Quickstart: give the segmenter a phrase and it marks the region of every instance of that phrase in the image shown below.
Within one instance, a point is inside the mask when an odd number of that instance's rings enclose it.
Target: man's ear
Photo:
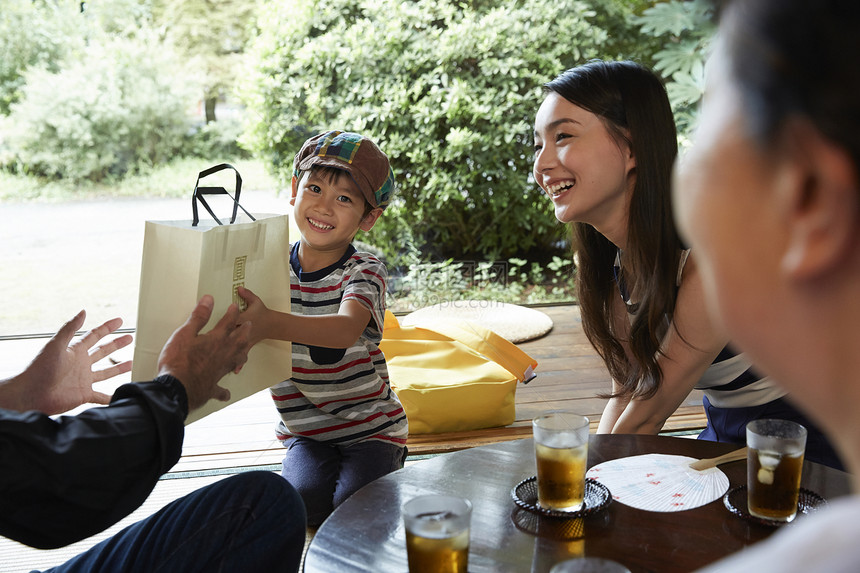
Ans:
[[[375,224],[378,219],[383,213],[383,209],[379,208],[373,208],[361,221],[359,227],[362,230],[366,232],[370,231]]]
[[[841,146],[828,139],[806,120],[789,121],[780,136],[783,154],[778,167],[779,173],[776,181],[778,208],[782,209],[788,228],[787,244],[781,262],[782,269],[792,277],[802,280],[813,278],[838,267],[857,239],[860,228],[860,192],[857,169],[849,153]]]

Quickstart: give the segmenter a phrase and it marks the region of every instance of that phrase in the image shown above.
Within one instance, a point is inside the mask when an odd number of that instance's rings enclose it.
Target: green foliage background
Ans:
[[[698,106],[704,92],[705,64],[716,28],[714,17],[714,3],[709,0],[672,0],[657,3],[631,19],[632,23],[639,26],[644,34],[662,43],[653,54],[653,69],[667,78],[666,87],[675,117],[681,143],[684,147],[690,144],[690,136],[695,127]]]
[[[10,145],[16,150],[15,159],[29,171],[50,177],[99,180],[138,171],[141,167],[165,162],[182,150],[189,127],[187,115],[188,103],[194,99],[195,86],[187,82],[173,82],[174,75],[164,71],[182,69],[182,63],[172,52],[161,50],[153,39],[142,39],[139,34],[135,39],[116,37],[93,39],[87,44],[84,57],[69,64],[56,72],[40,67],[28,70],[26,86],[21,90],[21,100],[12,105],[5,131]]]
[[[664,74],[684,144],[693,125],[702,85],[705,55],[713,28],[710,3],[703,0],[257,0],[89,0],[83,4],[77,0],[0,0],[0,168],[4,169],[4,196],[14,196],[14,176],[29,176],[19,195],[28,196],[63,182],[74,192],[119,185],[135,173],[143,177],[165,165],[168,171],[188,156],[212,163],[243,157],[249,148],[288,184],[293,155],[305,138],[321,130],[336,128],[365,132],[379,142],[392,159],[400,189],[394,204],[366,239],[391,258],[406,264],[431,260],[509,261],[513,258],[546,263],[563,250],[565,232],[531,178],[533,116],[543,96],[541,85],[563,70],[592,58],[635,59]],[[244,129],[228,117],[204,124],[189,114],[205,100],[208,120],[214,117],[213,101],[237,90],[246,106]]]
[[[68,45],[67,38],[71,37],[70,22],[74,22],[75,13],[74,8],[68,4],[60,4],[41,8],[33,2],[20,0],[4,0],[0,14],[0,61],[0,116],[8,114],[12,103],[19,99],[21,89],[26,83],[24,73],[27,68],[40,66],[51,71],[57,71],[66,53],[72,46]]]
[[[243,52],[248,40],[256,34],[255,10],[258,3],[254,0],[219,0],[215,2],[207,0],[147,0],[151,4],[153,18],[158,24],[164,36],[200,74],[204,98],[207,102],[207,119],[215,120],[214,107],[219,97],[232,93],[236,81],[243,78],[244,65]]]
[[[42,177],[46,182],[65,181],[73,187],[108,181],[117,182],[130,175],[144,173],[184,156],[199,155],[215,162],[247,155],[236,143],[241,126],[235,121],[206,124],[194,120],[192,113],[201,99],[211,100],[222,91],[231,91],[236,71],[242,67],[239,55],[254,25],[255,0],[228,0],[214,4],[206,0],[19,0],[1,0],[0,11],[0,107],[0,168],[24,176]]]
[[[346,0],[324,1],[290,0],[267,6],[266,18],[260,18],[261,33],[253,51],[254,71],[243,93],[251,118],[246,143],[269,160],[284,181],[289,180],[293,156],[307,136],[329,128],[362,132],[374,138],[389,155],[397,177],[399,195],[368,238],[389,256],[401,255],[408,244],[433,258],[457,257],[497,260],[513,256],[548,257],[564,232],[531,177],[533,116],[542,98],[542,84],[567,68],[595,57],[620,57],[622,48],[636,46],[638,31],[624,24],[634,3],[569,0],[514,0],[465,2],[458,0]],[[603,26],[627,31],[610,38]]]

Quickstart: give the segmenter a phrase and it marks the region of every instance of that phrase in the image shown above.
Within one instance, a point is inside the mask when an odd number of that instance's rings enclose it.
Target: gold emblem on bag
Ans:
[[[235,258],[234,262],[233,277],[232,299],[237,305],[241,311],[246,310],[247,305],[243,299],[238,294],[238,289],[240,286],[244,287],[245,272],[246,266],[247,256],[241,256]]]

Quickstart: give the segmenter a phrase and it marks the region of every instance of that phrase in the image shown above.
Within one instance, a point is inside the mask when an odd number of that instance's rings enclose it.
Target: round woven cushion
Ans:
[[[425,321],[442,318],[452,318],[466,320],[487,328],[513,343],[524,342],[547,334],[553,327],[552,318],[537,310],[513,304],[492,301],[462,300],[445,302],[417,310],[400,319],[400,323],[405,326],[411,326]]]

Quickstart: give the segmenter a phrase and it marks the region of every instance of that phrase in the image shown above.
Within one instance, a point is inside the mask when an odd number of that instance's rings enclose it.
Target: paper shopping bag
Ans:
[[[290,293],[288,216],[269,214],[237,217],[235,209],[230,224],[221,225],[217,220],[197,222],[196,201],[214,189],[196,186],[194,197],[194,220],[174,221],[146,221],[145,228],[132,376],[135,381],[153,379],[157,373],[157,359],[164,344],[175,329],[182,325],[203,294],[212,294],[215,302],[212,317],[204,332],[214,326],[232,302],[242,303],[237,294],[238,286],[244,286],[255,292],[269,308],[284,312],[290,312]],[[250,350],[247,362],[239,374],[228,374],[220,383],[231,392],[230,404],[291,377],[291,346],[289,342],[264,340]],[[229,403],[211,400],[201,408],[189,413],[186,424],[196,421]],[[236,206],[241,182],[237,172]],[[201,171],[199,180],[214,170]]]

